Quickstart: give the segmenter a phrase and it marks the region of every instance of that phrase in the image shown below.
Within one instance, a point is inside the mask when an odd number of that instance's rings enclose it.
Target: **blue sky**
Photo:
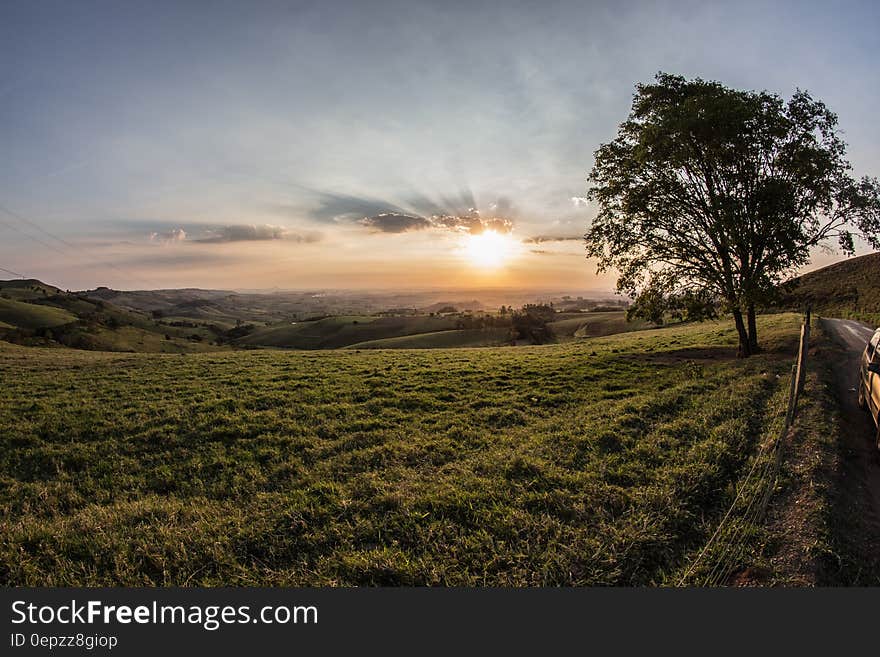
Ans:
[[[856,174],[880,174],[880,142],[875,117],[880,98],[880,8],[877,3],[535,2],[361,2],[2,3],[0,15],[0,266],[76,289],[102,284],[118,287],[442,287],[473,284],[589,289],[611,288],[611,280],[597,277],[575,240],[528,242],[537,236],[572,237],[582,234],[595,209],[579,202],[597,145],[611,139],[629,109],[634,83],[648,80],[659,70],[715,79],[738,88],[767,89],[787,96],[797,87],[808,89],[838,113]],[[465,216],[474,207],[483,219],[503,217],[517,245],[503,267],[487,271],[474,266],[460,245],[460,226],[434,220],[402,232],[400,217]],[[384,223],[361,220],[387,214]]]

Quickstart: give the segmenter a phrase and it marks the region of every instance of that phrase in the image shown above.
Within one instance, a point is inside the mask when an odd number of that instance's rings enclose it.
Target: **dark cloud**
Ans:
[[[431,229],[479,234],[487,230],[508,234],[513,228],[513,222],[510,217],[513,213],[512,204],[508,199],[501,197],[488,206],[488,215],[484,217],[476,207],[475,197],[469,189],[463,189],[456,193],[440,196],[438,201],[416,192],[409,193],[401,203],[350,195],[312,191],[318,197],[318,206],[309,213],[311,219],[326,223],[356,223],[383,233],[399,233]]]
[[[359,223],[382,232],[389,233],[399,233],[417,230],[422,230],[431,227],[431,222],[427,219],[423,217],[404,214],[390,213],[384,213],[361,219]]]
[[[508,233],[512,231],[513,225],[511,221],[503,218],[493,217],[486,219],[482,218],[477,210],[472,210],[468,213],[461,215],[444,214],[427,217],[406,214],[390,213],[384,213],[361,219],[359,224],[388,233],[399,233],[419,230],[434,229],[474,234],[478,234],[489,230],[501,233]]]
[[[318,206],[309,212],[310,217],[318,221],[327,223],[352,222],[359,221],[364,218],[390,213],[399,214],[407,214],[406,210],[394,204],[381,200],[340,194],[321,192],[315,192],[318,196]]]
[[[283,227],[267,224],[257,224],[253,225],[241,224],[239,225],[227,225],[208,229],[205,236],[191,241],[202,243],[222,243],[246,241],[263,241],[280,240],[293,241],[301,243],[311,243],[320,241],[321,237],[320,233],[292,233]]]

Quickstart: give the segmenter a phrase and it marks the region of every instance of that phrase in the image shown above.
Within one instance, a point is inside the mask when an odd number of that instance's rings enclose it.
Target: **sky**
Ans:
[[[855,174],[880,175],[880,133],[875,122],[880,101],[880,3],[866,2],[418,2],[46,2],[5,0],[0,12],[0,268],[71,289],[189,287],[241,289],[508,287],[600,291],[613,289],[613,275],[597,275],[579,240],[597,209],[584,200],[595,148],[613,138],[631,103],[634,85],[665,71],[788,96],[797,88],[807,89],[838,114]],[[841,258],[840,254],[816,253],[813,267]]]

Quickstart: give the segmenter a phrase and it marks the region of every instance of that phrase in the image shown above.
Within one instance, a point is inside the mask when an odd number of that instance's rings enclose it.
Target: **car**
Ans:
[[[871,337],[860,359],[858,394],[858,403],[860,408],[869,412],[877,428],[877,446],[880,450],[880,328],[878,328]]]

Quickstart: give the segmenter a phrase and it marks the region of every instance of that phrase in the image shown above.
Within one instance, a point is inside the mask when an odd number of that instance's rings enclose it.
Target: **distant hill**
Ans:
[[[529,343],[537,339],[531,334],[512,339],[512,320],[510,314],[481,311],[483,304],[478,300],[453,301],[467,297],[436,293],[329,291],[232,292],[223,290],[183,289],[120,291],[105,287],[73,293],[32,279],[0,282],[0,340],[28,346],[62,346],[88,350],[179,353],[229,348],[335,349],[349,347],[376,349],[471,347]],[[648,328],[644,322],[626,322],[623,309],[606,312],[555,312],[549,309],[553,319],[545,318],[548,335],[540,341],[566,341]],[[573,301],[580,305],[597,304],[581,298]],[[564,304],[570,297],[558,299]]]
[[[487,328],[485,329],[470,329],[446,330],[367,341],[354,344],[347,347],[349,349],[427,349],[498,346],[511,344],[510,328]]]
[[[54,327],[75,321],[76,317],[70,313],[60,308],[48,306],[11,299],[0,298],[0,320],[9,326],[30,329],[36,329],[46,327]]]
[[[237,341],[239,345],[254,346],[268,346],[301,349],[325,349],[346,347],[354,344],[455,329],[457,325],[456,317],[433,317],[423,316],[388,317],[366,316],[335,316],[312,321],[282,324],[259,330]]]
[[[788,309],[799,309],[810,303],[815,312],[826,315],[869,319],[874,320],[880,315],[880,253],[874,253],[845,260],[803,275],[785,285],[781,306]]]
[[[149,314],[124,308],[99,298],[89,297],[82,293],[71,293],[33,279],[0,281],[0,340],[26,345],[61,346],[90,350],[111,351],[179,353],[217,349],[211,344],[217,336],[206,328],[191,324],[185,326],[163,325]]]

